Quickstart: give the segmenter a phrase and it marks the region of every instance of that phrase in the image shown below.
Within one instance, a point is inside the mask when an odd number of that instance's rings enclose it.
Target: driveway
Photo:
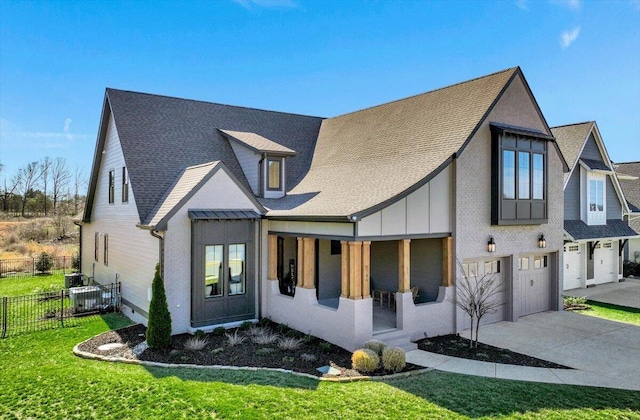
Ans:
[[[592,385],[608,387],[640,390],[640,327],[567,312],[554,312],[535,314],[520,318],[517,322],[502,322],[481,326],[479,338],[481,342],[571,367],[577,370],[552,370],[562,383]],[[468,337],[468,330],[461,333]]]
[[[583,289],[574,289],[562,292],[565,295],[581,297],[583,296],[592,301],[618,305],[634,308],[640,308],[640,279],[627,279],[623,282],[601,284],[594,287]]]

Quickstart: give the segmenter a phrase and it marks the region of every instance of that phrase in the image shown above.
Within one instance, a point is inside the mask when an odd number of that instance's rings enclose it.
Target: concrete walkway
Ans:
[[[574,289],[562,292],[564,295],[580,297],[585,297],[589,300],[605,303],[640,309],[640,279],[625,279],[625,282],[608,283],[597,285],[598,286],[582,289]]]
[[[538,382],[615,388],[640,391],[640,327],[567,312],[547,312],[520,318],[519,322],[503,322],[482,326],[480,330],[480,342],[514,351],[574,368],[575,369],[558,369],[536,368],[468,360],[415,350],[407,353],[407,362],[443,371],[496,378]],[[465,331],[461,334],[468,336],[469,332]]]

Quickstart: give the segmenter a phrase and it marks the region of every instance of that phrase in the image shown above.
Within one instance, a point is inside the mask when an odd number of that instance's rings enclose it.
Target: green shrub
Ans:
[[[375,371],[379,365],[380,359],[377,354],[373,351],[369,349],[358,349],[353,353],[352,358],[352,365],[353,369],[357,370],[364,373],[369,372]]]
[[[244,321],[239,328],[242,331],[246,331],[253,327],[254,325],[254,323],[250,321]]]
[[[168,307],[164,285],[162,277],[160,273],[160,267],[157,263],[155,270],[155,274],[152,285],[152,297],[149,308],[148,319],[148,324],[146,334],[147,343],[150,348],[167,348],[171,343],[171,316]]]
[[[45,252],[42,252],[38,257],[36,261],[35,266],[36,270],[42,273],[47,273],[52,269],[54,264],[52,256]]]
[[[194,337],[198,339],[202,339],[205,338],[206,334],[203,330],[202,330],[199,329],[194,332]]]
[[[74,271],[79,272],[80,270],[80,255],[78,254],[76,254],[72,256],[71,263],[71,267]]]
[[[383,342],[379,340],[373,339],[364,343],[364,348],[367,349],[371,350],[377,354],[377,355],[381,357],[383,350],[388,346]]]
[[[396,372],[402,371],[406,365],[406,358],[405,351],[400,348],[388,348],[388,347],[383,350],[382,355],[382,362],[384,369],[389,371]]]
[[[211,334],[214,336],[220,336],[220,337],[224,335],[226,331],[226,328],[224,327],[216,327],[212,332]]]
[[[320,350],[324,353],[328,353],[331,352],[332,348],[332,344],[328,342],[321,342],[319,345]]]
[[[285,324],[278,324],[276,328],[276,331],[281,334],[287,334],[287,332],[291,329]]]
[[[255,353],[257,357],[258,356],[266,356],[271,354],[275,352],[275,349],[267,347],[264,347],[257,349]]]

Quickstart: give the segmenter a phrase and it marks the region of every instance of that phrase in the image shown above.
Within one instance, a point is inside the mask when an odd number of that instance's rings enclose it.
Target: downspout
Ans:
[[[164,279],[164,238],[156,233],[160,232],[152,228],[149,233],[154,237],[159,239],[159,256],[160,274],[163,279]]]
[[[263,163],[266,159],[268,154],[264,153],[263,153],[261,158],[258,163],[259,163],[259,186],[258,190],[259,196],[264,198],[265,192],[265,172],[266,168],[265,168]]]
[[[79,229],[79,265],[78,272],[82,272],[82,222],[80,221],[73,221],[73,222]]]

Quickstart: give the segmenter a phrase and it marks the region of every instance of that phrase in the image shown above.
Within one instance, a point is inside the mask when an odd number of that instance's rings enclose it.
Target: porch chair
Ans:
[[[416,286],[412,287],[411,288],[412,298],[414,302],[419,296],[419,288]]]

